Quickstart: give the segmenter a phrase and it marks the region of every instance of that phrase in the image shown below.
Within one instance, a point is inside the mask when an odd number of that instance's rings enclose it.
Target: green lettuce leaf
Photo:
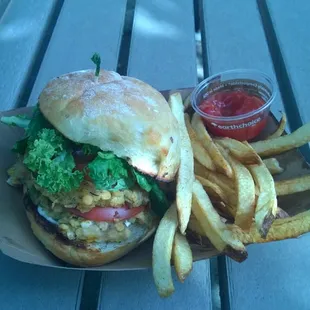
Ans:
[[[33,115],[29,124],[29,125],[26,130],[26,136],[29,137],[30,140],[34,140],[36,137],[39,131],[44,128],[52,128],[52,126],[43,115],[40,110],[38,105],[37,105],[34,110]]]
[[[163,217],[165,213],[168,209],[170,205],[170,204],[165,193],[164,192],[154,180],[153,186],[152,184],[152,189],[150,192],[150,197],[152,210],[160,217]]]
[[[61,134],[60,134],[53,129],[42,128],[37,134],[37,138],[34,140],[29,140],[28,143],[27,151],[24,158],[24,163],[34,174],[37,184],[51,193],[64,192],[68,192],[79,187],[84,177],[83,173],[79,171],[73,171],[75,164],[74,159],[71,153],[71,149],[67,149],[66,141]]]
[[[24,155],[27,147],[28,141],[30,142],[35,140],[39,131],[44,128],[52,128],[51,124],[47,121],[39,109],[38,104],[35,108],[31,120],[25,115],[18,115],[10,117],[2,117],[0,121],[8,125],[21,127],[25,129],[25,135],[22,139],[17,141],[13,146],[12,151],[21,155]]]
[[[28,127],[31,120],[29,119],[27,115],[17,115],[13,116],[5,116],[1,117],[0,121],[5,124],[7,125],[20,127],[25,129]]]
[[[37,178],[36,178],[38,185],[46,189],[51,193],[68,192],[78,188],[82,181],[84,176],[81,172],[77,170],[73,172],[72,170],[75,165],[73,157],[71,154],[66,154],[62,162],[61,163],[56,160],[42,162]]]
[[[143,174],[132,167],[124,160],[117,157],[112,152],[99,152],[96,158],[91,162],[87,166],[90,178],[93,180],[97,189],[101,190],[118,191],[132,188],[136,182],[145,191],[149,192],[151,203],[152,210],[161,218],[169,207],[169,202],[163,190],[159,186],[155,179]]]
[[[155,179],[145,175],[134,169],[132,169],[135,176],[137,182],[141,188],[150,193],[151,206],[153,210],[158,216],[162,217],[165,213],[169,207],[169,202],[164,192],[159,186]]]
[[[130,171],[130,167],[126,161],[117,157],[111,153],[107,152],[99,152],[96,158],[91,162],[87,166],[89,173],[90,178],[92,179],[97,189],[101,190],[103,189],[111,191],[117,191],[131,188],[134,185],[135,181]]]
[[[100,150],[101,149],[95,146],[93,146],[89,144],[83,144],[82,146],[82,150],[84,155],[90,155],[97,154]]]
[[[155,182],[150,178],[144,175],[138,171],[133,168],[132,170],[138,184],[142,189],[148,192],[150,192],[152,189],[153,184],[151,183]]]
[[[28,142],[28,138],[24,138],[16,142],[15,143],[12,149],[12,151],[21,155],[23,155],[25,153],[27,146]]]

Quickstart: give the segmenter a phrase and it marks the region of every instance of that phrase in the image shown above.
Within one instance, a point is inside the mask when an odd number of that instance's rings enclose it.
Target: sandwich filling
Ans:
[[[133,167],[124,158],[119,158],[109,151],[100,149],[95,146],[83,144],[69,140],[50,124],[37,107],[31,119],[23,115],[11,117],[2,118],[1,121],[14,126],[24,127],[25,131],[25,137],[16,143],[13,149],[18,155],[17,163],[8,170],[9,176],[8,183],[12,185],[24,185],[24,195],[28,195],[36,207],[37,216],[42,217],[52,225],[68,240],[83,242],[120,242],[130,238],[132,227],[139,225],[146,228],[151,227],[156,216],[162,216],[169,206],[167,198],[155,179],[143,174]]]

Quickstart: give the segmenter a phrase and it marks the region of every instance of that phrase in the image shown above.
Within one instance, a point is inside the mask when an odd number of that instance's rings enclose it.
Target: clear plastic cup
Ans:
[[[271,105],[275,100],[277,93],[275,83],[265,74],[259,71],[243,69],[237,69],[220,73],[212,76],[202,81],[194,90],[191,96],[191,101],[193,108],[201,117],[208,131],[215,136],[228,137],[243,141],[250,140],[256,137],[262,131],[266,124]],[[216,106],[220,108],[213,109],[212,104]]]

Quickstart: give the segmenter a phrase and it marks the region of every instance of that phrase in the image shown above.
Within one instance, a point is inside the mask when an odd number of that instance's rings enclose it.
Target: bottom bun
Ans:
[[[48,231],[45,226],[41,225],[36,219],[38,215],[33,213],[36,211],[27,209],[26,212],[31,225],[31,228],[34,234],[37,238],[45,247],[48,250],[61,260],[73,265],[81,267],[91,267],[100,266],[116,260],[124,256],[149,238],[156,231],[156,225],[154,224],[152,228],[148,228],[135,225],[131,228],[131,235],[128,240],[116,243],[117,242],[96,242],[79,244],[70,242],[70,241],[59,238],[59,236],[56,232]]]

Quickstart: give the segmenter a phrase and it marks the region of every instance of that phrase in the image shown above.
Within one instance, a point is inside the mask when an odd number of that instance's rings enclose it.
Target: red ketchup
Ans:
[[[211,117],[202,117],[203,120],[210,133],[216,136],[221,136],[233,138],[241,141],[250,140],[257,136],[266,125],[268,111],[263,111],[259,113],[255,113],[255,111],[262,107],[265,103],[265,101],[259,97],[251,94],[243,90],[237,90],[223,91],[209,95],[209,96],[201,101],[199,105],[199,110]],[[251,112],[254,112],[244,118],[241,116]]]

